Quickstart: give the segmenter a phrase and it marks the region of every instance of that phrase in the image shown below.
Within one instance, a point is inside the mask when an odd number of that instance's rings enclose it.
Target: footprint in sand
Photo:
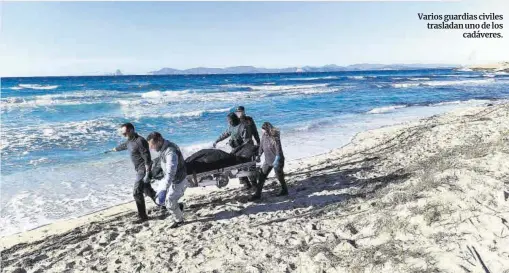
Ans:
[[[119,233],[115,232],[111,232],[107,234],[106,234],[102,237],[101,238],[98,243],[101,246],[105,246],[112,242],[114,240],[119,236]]]
[[[139,233],[141,231],[143,227],[141,226],[136,226],[131,228],[126,230],[127,235],[128,234],[132,233],[136,234],[134,233]]]
[[[208,230],[212,227],[212,224],[211,223],[208,223],[204,224],[201,228],[201,232],[204,232]]]
[[[84,254],[85,252],[92,251],[92,249],[93,249],[91,245],[87,245],[78,252],[78,256],[79,254],[80,256]]]

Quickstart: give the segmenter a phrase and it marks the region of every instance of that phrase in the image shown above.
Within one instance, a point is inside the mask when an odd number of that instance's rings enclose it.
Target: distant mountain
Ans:
[[[433,64],[392,64],[388,65],[380,64],[357,64],[345,66],[339,66],[332,64],[319,67],[306,66],[302,67],[274,68],[259,68],[251,66],[239,66],[223,68],[213,68],[201,67],[182,70],[171,68],[163,68],[159,70],[150,72],[147,74],[156,75],[181,75],[224,74],[244,74],[267,73],[292,73],[315,72],[327,72],[348,71],[371,70],[395,70],[414,69],[437,68],[455,68],[459,66],[455,65]]]

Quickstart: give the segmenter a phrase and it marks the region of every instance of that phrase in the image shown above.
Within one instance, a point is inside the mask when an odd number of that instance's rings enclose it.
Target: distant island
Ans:
[[[104,75],[106,76],[121,76],[125,75],[121,72],[122,71],[118,69],[113,73],[108,73]]]
[[[340,66],[332,64],[318,67],[307,66],[299,67],[277,68],[261,68],[250,66],[239,66],[223,68],[216,68],[200,67],[182,70],[171,68],[163,68],[156,71],[147,72],[150,75],[191,75],[214,74],[245,74],[268,73],[294,73],[317,72],[327,72],[350,71],[377,70],[401,70],[424,69],[441,68],[439,69],[448,68],[457,68],[459,65],[429,64],[393,64],[389,65],[381,64],[356,64],[345,66]]]
[[[501,62],[497,63],[479,65],[474,65],[466,67],[466,69],[469,69],[474,71],[493,72],[504,72],[509,73],[509,62]]]

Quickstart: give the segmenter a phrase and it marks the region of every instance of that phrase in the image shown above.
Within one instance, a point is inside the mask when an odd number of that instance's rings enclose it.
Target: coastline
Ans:
[[[358,133],[349,144],[326,153],[290,162],[286,169],[291,196],[285,198],[273,197],[271,191],[279,185],[270,179],[261,202],[248,202],[246,193],[234,182],[224,189],[212,187],[188,189],[185,196],[187,224],[176,230],[168,230],[169,221],[154,219],[143,225],[131,225],[130,220],[134,217],[135,205],[130,202],[69,220],[60,221],[25,232],[1,238],[3,271],[10,272],[18,267],[35,272],[131,271],[138,269],[143,272],[212,272],[216,270],[223,272],[313,272],[321,268],[331,272],[347,272],[369,269],[377,271],[408,272],[412,270],[438,270],[442,272],[455,272],[464,268],[477,273],[483,265],[493,272],[509,271],[509,257],[503,246],[509,244],[509,201],[504,200],[504,193],[509,185],[503,183],[509,176],[509,103],[488,106],[460,108],[446,114]]]
[[[468,68],[474,71],[493,72],[502,72],[509,73],[509,62],[500,62],[498,63],[486,64],[480,65],[476,65],[468,66]]]

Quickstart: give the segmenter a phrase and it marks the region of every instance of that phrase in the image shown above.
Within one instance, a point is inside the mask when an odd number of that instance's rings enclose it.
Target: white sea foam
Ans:
[[[30,160],[29,163],[30,165],[34,165],[35,166],[41,163],[45,163],[49,161],[50,160],[46,157],[42,157],[38,159]]]
[[[404,88],[420,86],[441,86],[462,85],[479,85],[495,83],[496,81],[493,79],[479,79],[477,80],[464,80],[442,81],[431,81],[412,83],[395,83],[391,84],[392,87],[397,88]]]
[[[26,151],[30,152],[40,150],[57,147],[83,147],[88,144],[93,143],[98,143],[109,140],[116,137],[117,124],[108,119],[97,119],[77,122],[64,122],[48,123],[39,125],[21,126],[3,126],[2,139],[3,149],[11,149],[19,151]]]
[[[420,86],[420,83],[395,83],[390,85],[393,87],[396,88],[402,88],[415,87]]]
[[[260,91],[277,91],[279,92],[290,91],[308,89],[323,88],[328,86],[328,84],[297,84],[293,85],[287,85],[269,86],[247,85],[238,85],[238,87],[250,88],[251,90]]]
[[[386,106],[382,107],[374,108],[367,112],[369,114],[379,114],[391,112],[397,109],[399,109],[407,107],[406,105],[389,105],[391,106]]]
[[[321,128],[327,127],[329,125],[333,123],[335,123],[335,121],[329,118],[327,119],[319,120],[315,120],[307,122],[292,129],[292,131],[299,132],[305,132],[317,130]]]
[[[329,87],[325,84],[291,85],[267,85],[258,86],[254,85],[225,85],[222,87],[247,88],[251,91],[221,92],[197,92],[189,90],[175,91],[163,91],[155,90],[142,93],[128,93],[115,91],[97,90],[93,90],[59,93],[61,94],[49,94],[19,98],[8,98],[0,100],[0,106],[4,109],[15,109],[21,107],[41,107],[67,105],[89,104],[104,103],[115,103],[125,106],[148,105],[189,102],[203,102],[220,101],[227,102],[242,100],[257,100],[269,96],[280,95],[284,96],[318,94],[338,91],[338,88]]]
[[[45,90],[50,90],[55,89],[59,87],[58,85],[50,85],[32,84],[20,84],[17,86],[24,89],[28,89]]]
[[[417,77],[415,78],[408,78],[409,80],[416,81],[427,81],[431,79],[427,77]]]
[[[59,94],[50,94],[33,96],[19,97],[13,97],[2,99],[0,103],[2,109],[4,108],[13,109],[23,107],[40,107],[62,105],[75,105],[84,104],[107,103],[112,103],[108,98],[113,97],[121,98],[123,97],[127,98],[136,96],[135,94],[131,94],[113,91],[93,90],[89,90],[87,91],[68,92]]]
[[[362,80],[366,78],[363,76],[347,76],[348,79]]]
[[[495,83],[495,79],[481,79],[477,80],[469,80],[449,81],[434,81],[423,83],[422,84],[429,86],[439,86],[458,85],[478,85]]]
[[[116,102],[123,105],[157,104],[191,102],[209,102],[216,101],[229,102],[241,100],[258,100],[268,96],[274,96],[279,95],[283,96],[304,95],[333,92],[336,92],[340,90],[337,88],[328,87],[328,84],[291,85],[247,85],[230,84],[226,85],[222,85],[223,88],[240,88],[249,89],[249,91],[212,92],[204,92],[178,91],[152,91],[140,94],[143,100],[133,98],[128,100],[126,99],[117,100]]]
[[[431,105],[429,105],[434,107],[439,106],[455,105],[459,105],[461,104],[467,106],[472,106],[486,104],[492,102],[489,100],[484,100],[472,99],[470,100],[460,101],[460,100],[444,102],[436,103]]]
[[[292,78],[287,78],[284,80],[289,80],[304,81],[321,80],[333,79],[337,79],[340,77],[336,76],[326,76],[322,77],[310,77]]]
[[[194,111],[178,113],[167,113],[162,115],[162,117],[168,118],[172,118],[191,117],[199,117],[209,113],[224,113],[228,112],[232,109],[230,108],[220,108],[222,109],[218,109],[202,110]]]

